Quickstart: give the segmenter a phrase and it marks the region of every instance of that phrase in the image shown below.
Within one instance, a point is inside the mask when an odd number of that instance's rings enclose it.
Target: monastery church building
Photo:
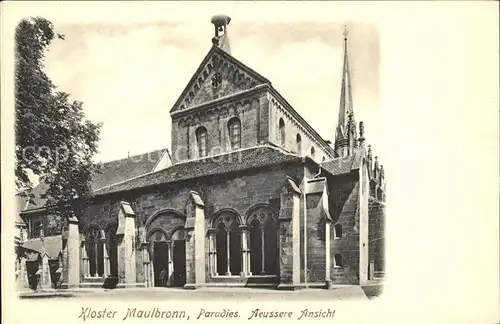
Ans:
[[[280,289],[294,289],[304,287],[331,287],[336,284],[363,284],[384,271],[384,223],[385,189],[384,170],[365,143],[363,122],[355,123],[349,71],[347,33],[344,33],[344,53],[339,113],[334,145],[322,138],[273,87],[270,81],[231,55],[228,33],[230,18],[222,14],[211,18],[215,31],[212,46],[171,110],[171,151],[165,149],[102,164],[102,171],[93,177],[93,202],[80,218],[59,218],[44,212],[43,183],[35,188],[36,201],[19,203],[17,220],[16,279],[19,288],[137,287],[170,286],[192,289],[205,286],[271,286]],[[168,280],[161,280],[162,269]]]

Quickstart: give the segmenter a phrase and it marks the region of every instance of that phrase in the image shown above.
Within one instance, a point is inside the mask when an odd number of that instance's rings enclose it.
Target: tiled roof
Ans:
[[[327,171],[334,175],[338,175],[348,173],[354,170],[358,170],[360,168],[362,159],[362,154],[357,153],[355,154],[337,158],[321,163],[321,167]]]
[[[301,157],[297,155],[286,152],[278,148],[266,145],[235,151],[230,153],[179,163],[157,172],[149,174],[101,189],[95,192],[96,195],[101,195],[151,186],[206,176],[217,175],[237,171],[296,161],[301,161]]]
[[[39,238],[26,241],[22,246],[26,249],[38,252],[39,253],[46,253],[50,259],[58,259],[59,254],[62,250],[62,239],[60,234],[55,236],[48,236],[42,239]]]
[[[134,178],[141,175],[153,172],[155,167],[159,162],[167,150],[163,149],[146,153],[108,162],[101,163],[101,171],[94,175],[91,185],[92,189],[95,191],[113,184],[122,182],[128,179]],[[45,205],[45,200],[40,197],[46,190],[46,185],[41,183],[33,189],[33,193],[35,194],[34,203],[31,203],[26,207],[25,199],[23,207],[22,200],[18,201],[22,207],[19,211],[24,211],[41,208]]]

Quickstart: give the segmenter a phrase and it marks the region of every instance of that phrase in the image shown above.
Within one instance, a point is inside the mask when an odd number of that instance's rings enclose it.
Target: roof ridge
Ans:
[[[121,161],[146,155],[147,154],[158,152],[164,152],[169,149],[167,148],[161,148],[163,149],[158,149],[138,154],[117,159],[106,161],[100,161],[96,162],[96,164],[100,164],[102,165],[111,163]]]

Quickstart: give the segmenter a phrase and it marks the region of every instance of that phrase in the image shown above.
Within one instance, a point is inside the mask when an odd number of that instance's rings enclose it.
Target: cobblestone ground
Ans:
[[[359,286],[345,286],[330,290],[314,289],[306,289],[295,291],[280,291],[272,289],[242,288],[205,288],[196,290],[196,291],[172,288],[150,288],[128,289],[115,289],[111,290],[103,289],[82,289],[75,291],[45,292],[38,292],[22,293],[20,297],[34,299],[44,299],[48,298],[55,299],[65,299],[69,298],[84,299],[90,298],[94,300],[99,299],[138,300],[162,300],[166,299],[187,300],[202,300],[231,299],[246,300],[250,301],[255,300],[268,300],[272,301],[281,300],[335,300],[366,299],[374,297],[369,292],[365,291]]]

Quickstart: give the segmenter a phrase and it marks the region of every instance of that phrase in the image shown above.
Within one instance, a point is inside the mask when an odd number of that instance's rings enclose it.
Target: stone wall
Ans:
[[[227,174],[216,177],[195,179],[152,188],[138,192],[131,192],[105,197],[98,197],[87,214],[81,221],[81,229],[92,223],[104,227],[108,224],[117,222],[119,202],[123,200],[129,201],[136,215],[136,226],[143,227],[149,218],[162,210],[171,209],[185,215],[186,204],[191,190],[198,192],[205,203],[206,228],[209,228],[209,219],[219,210],[225,208],[231,208],[244,218],[246,214],[255,204],[269,204],[278,212],[280,207],[279,202],[280,192],[285,181],[287,175],[294,179],[298,183],[302,182],[304,168],[299,165],[293,165],[285,166],[281,165],[264,169],[252,170],[231,175]],[[144,276],[141,257],[137,257],[137,281],[143,280]]]
[[[196,135],[196,130],[202,126],[206,128],[208,133],[207,140],[207,152],[209,156],[223,153],[231,150],[228,123],[231,119],[235,117],[239,119],[241,123],[241,148],[253,147],[259,143],[267,140],[267,97],[265,92],[254,94],[244,97],[237,97],[230,102],[213,107],[202,108],[202,111],[196,111],[181,117],[174,117],[172,120],[172,157],[175,162],[197,158],[199,157]]]
[[[352,173],[347,175],[337,176],[329,179],[330,197],[330,211],[333,221],[331,228],[330,254],[331,256],[331,276],[333,284],[357,284],[359,281],[359,212],[358,208],[359,204],[359,177],[357,173]],[[336,238],[335,233],[335,225],[341,225],[342,231],[341,238]],[[339,253],[342,257],[342,266],[339,267],[335,262],[335,255]]]
[[[385,269],[384,265],[385,261],[385,245],[384,247],[385,239],[384,237],[385,233],[385,207],[378,202],[371,200],[369,207],[369,260],[374,262],[374,270],[378,272],[379,271],[384,271]]]

